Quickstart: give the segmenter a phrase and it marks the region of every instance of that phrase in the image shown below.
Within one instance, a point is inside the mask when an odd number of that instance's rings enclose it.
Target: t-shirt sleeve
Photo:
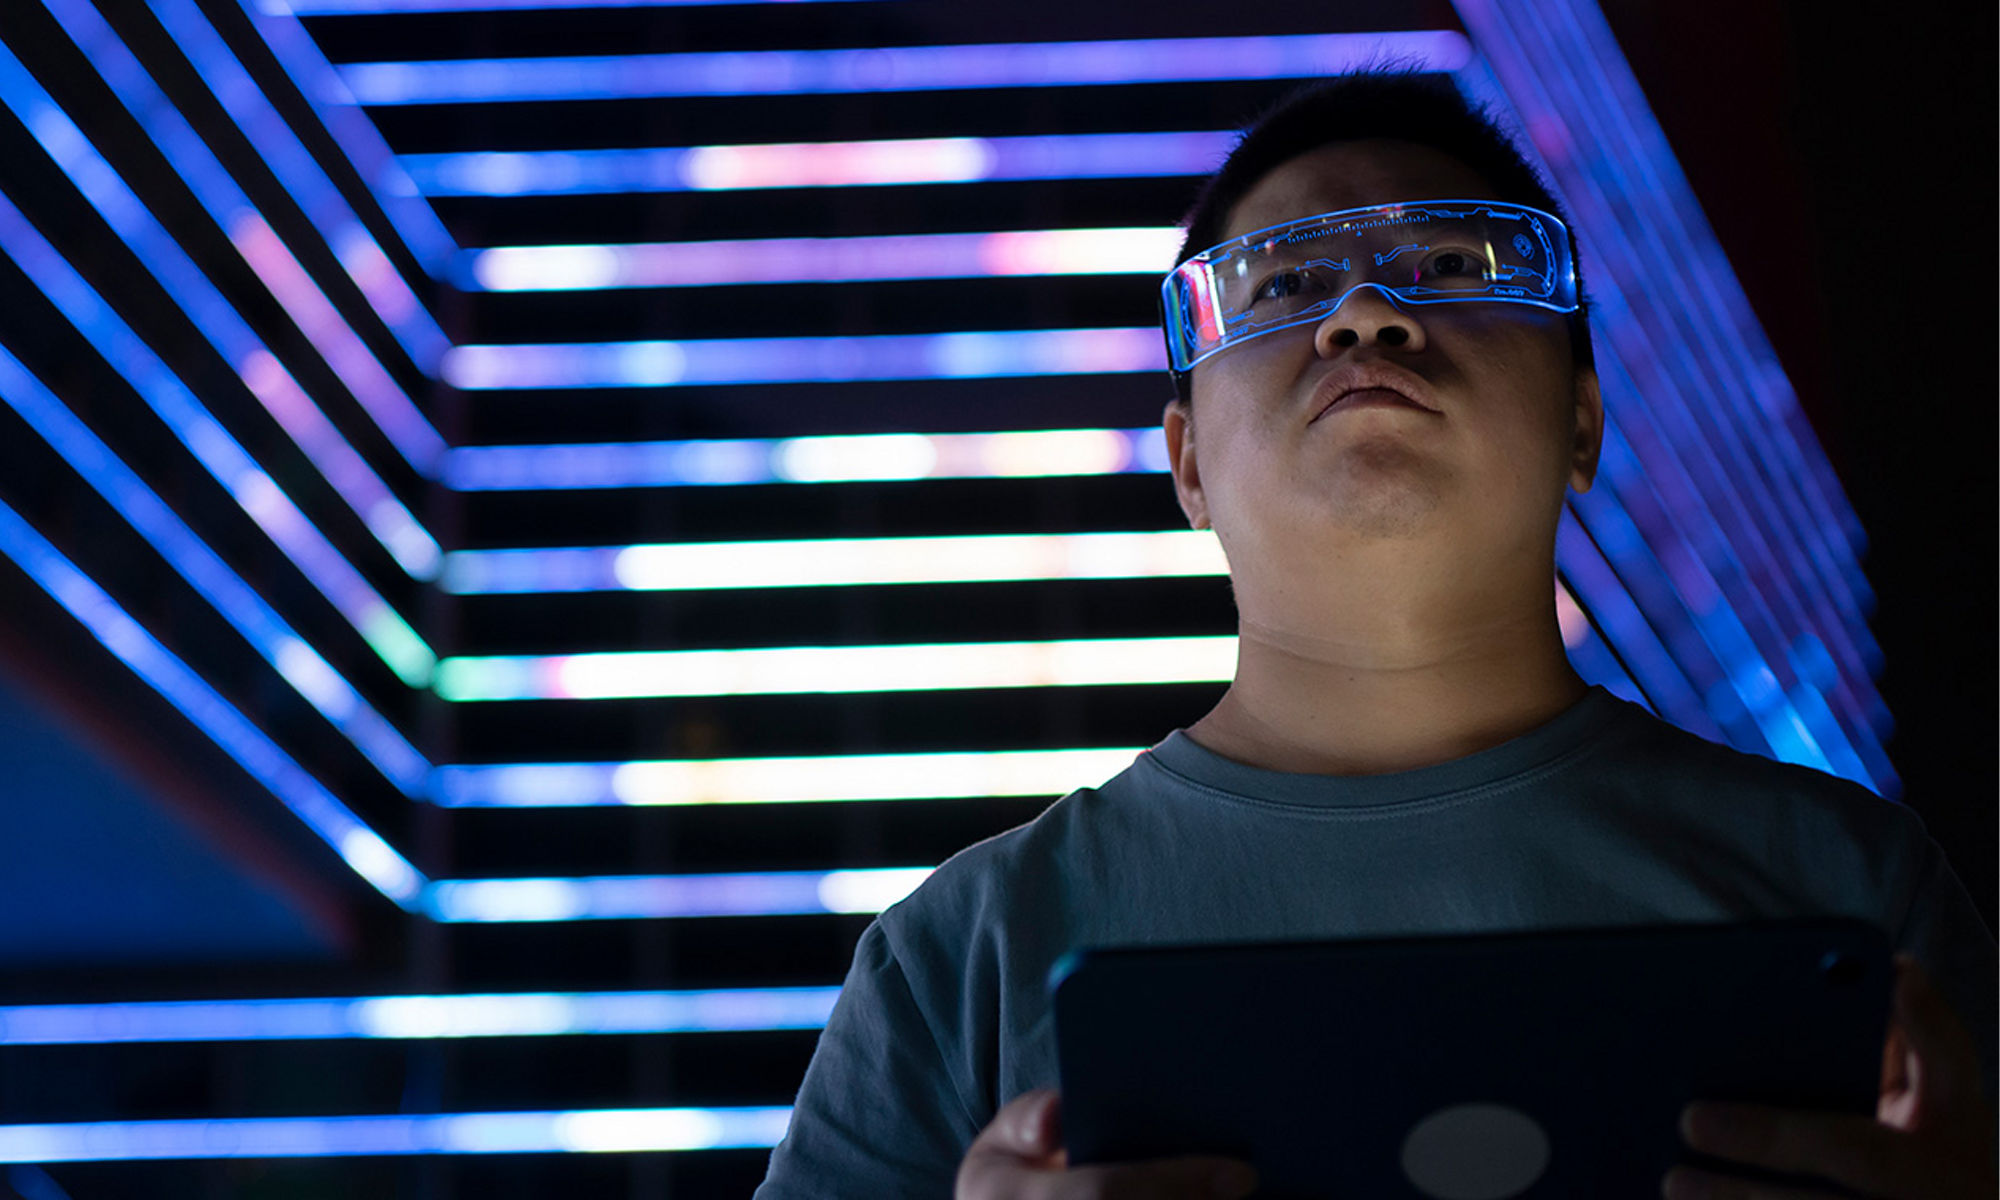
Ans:
[[[1938,989],[1952,1005],[1972,1035],[1979,1050],[1983,1082],[1989,1102],[1996,1096],[1996,1059],[2000,1059],[2000,1005],[1996,1005],[1996,975],[2000,973],[2000,958],[1992,932],[1988,930],[1968,892],[1950,867],[1940,847],[1926,833],[1918,833],[1920,851],[1910,903],[1895,934],[1896,949],[1914,955]]]
[[[922,1015],[879,920],[861,935],[852,965],[804,1077],[785,1137],[772,1153],[768,1174],[754,1199],[950,1197],[961,1156],[978,1132],[951,1081],[936,1037]]]

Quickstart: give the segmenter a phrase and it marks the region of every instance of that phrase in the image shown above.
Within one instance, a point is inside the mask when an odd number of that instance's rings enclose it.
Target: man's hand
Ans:
[[[1017,1197],[1050,1200],[1237,1200],[1250,1194],[1256,1186],[1256,1174],[1246,1163],[1219,1157],[1186,1157],[1120,1165],[1068,1168],[1066,1151],[1061,1146],[1058,1092],[1050,1088],[1026,1093],[1004,1106],[969,1148],[957,1176],[954,1200],[1000,1200]]]
[[[1876,1119],[1734,1104],[1693,1103],[1683,1112],[1682,1133],[1689,1146],[1706,1154],[1778,1170],[1811,1174],[1883,1200],[1992,1200],[1996,1193],[1996,1114],[1983,1094],[1976,1046],[1966,1028],[1912,957],[1898,954],[1893,1018],[1886,1046]],[[1736,1181],[1678,1166],[1665,1177],[1662,1193],[1670,1200],[1813,1200],[1831,1193]]]

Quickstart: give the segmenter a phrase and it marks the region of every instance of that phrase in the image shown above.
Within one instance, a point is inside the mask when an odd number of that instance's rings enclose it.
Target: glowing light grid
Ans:
[[[662,919],[711,917],[877,913],[909,895],[930,873],[931,867],[721,874],[448,880],[433,882],[424,899],[432,918],[445,922],[501,923],[617,919]]]
[[[1171,226],[861,237],[776,239],[612,245],[600,244],[493,247],[466,253],[470,262],[461,273],[470,290],[522,291],[711,286],[788,282],[822,282],[1122,273],[1160,275],[1170,269],[1182,232]]]
[[[940,184],[999,180],[1198,176],[1215,169],[1237,138],[1235,131],[1205,131],[921,139],[590,150],[405,154],[398,158],[423,194],[431,196],[506,196]]]
[[[442,475],[447,487],[461,491],[748,485],[963,478],[1020,478],[1167,471],[1164,435],[1158,426],[1139,429],[1060,429],[957,434],[898,433],[767,439],[733,439],[581,444],[462,446],[451,449]]]
[[[1175,531],[688,543],[575,548],[456,551],[447,555],[441,586],[450,593],[470,594],[620,590],[690,590],[1224,575],[1228,568],[1216,538],[1208,531]]]
[[[692,1151],[725,1148],[773,1146],[785,1135],[790,1109],[781,1107],[678,1108],[283,1118],[249,1118],[0,1125],[0,1163],[504,1153]]]
[[[1470,58],[1470,44],[1456,31],[1412,32],[889,47],[803,51],[768,51],[357,63],[340,68],[348,92],[362,105],[551,101],[1043,87],[1313,77],[1339,73],[1384,55],[1413,60],[1431,71],[1457,70]]]
[[[0,1046],[213,1041],[361,1039],[419,1039],[709,1032],[821,1028],[840,990],[837,986],[630,992],[391,995],[387,996],[0,1006]]]
[[[985,797],[1059,796],[1110,777],[1127,768],[1143,748],[1113,748],[639,761],[616,763],[517,763],[443,766],[433,771],[431,798],[441,807],[564,807],[610,805],[659,806],[877,801]]]
[[[834,646],[448,658],[440,663],[434,691],[450,702],[867,692],[1028,687],[1100,686],[1228,682],[1233,676],[1236,648],[1235,636]]]
[[[965,378],[1149,372],[1165,370],[1165,356],[1158,329],[1144,328],[1071,329],[807,338],[762,338],[555,344],[461,345],[447,353],[443,374],[448,382],[462,390],[644,387]]]

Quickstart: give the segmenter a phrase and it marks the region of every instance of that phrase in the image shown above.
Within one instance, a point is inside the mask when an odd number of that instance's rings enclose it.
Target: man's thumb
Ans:
[[[1040,1089],[1016,1099],[1021,1108],[1014,1123],[1014,1142],[1021,1152],[1038,1156],[1053,1154],[1060,1148],[1060,1097],[1056,1089]]]

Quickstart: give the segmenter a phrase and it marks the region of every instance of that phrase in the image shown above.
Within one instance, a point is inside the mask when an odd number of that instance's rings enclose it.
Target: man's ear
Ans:
[[[1177,397],[1166,405],[1162,420],[1167,446],[1169,463],[1179,503],[1192,528],[1199,529],[1209,528],[1209,520],[1196,459],[1193,420],[1190,405]]]
[[[1604,412],[1597,373],[1590,367],[1578,367],[1575,372],[1574,397],[1575,433],[1571,447],[1571,471],[1568,484],[1578,493],[1589,492],[1598,469],[1604,431]]]

